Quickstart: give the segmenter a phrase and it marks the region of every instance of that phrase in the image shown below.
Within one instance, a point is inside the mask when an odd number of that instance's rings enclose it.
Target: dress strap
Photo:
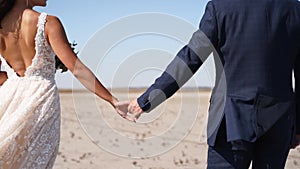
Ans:
[[[37,23],[38,30],[44,32],[45,25],[47,17],[47,14],[43,12],[44,13],[41,13],[38,19],[38,25]]]

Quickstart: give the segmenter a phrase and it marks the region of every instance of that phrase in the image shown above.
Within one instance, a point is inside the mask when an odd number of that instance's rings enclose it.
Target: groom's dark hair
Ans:
[[[0,29],[2,29],[2,25],[1,24],[2,20],[9,11],[11,10],[15,3],[15,0],[0,0]]]

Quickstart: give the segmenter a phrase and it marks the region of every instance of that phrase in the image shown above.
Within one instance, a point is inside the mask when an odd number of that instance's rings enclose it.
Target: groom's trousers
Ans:
[[[269,131],[255,142],[253,143],[240,140],[235,141],[227,142],[226,135],[226,123],[224,118],[219,129],[216,142],[214,146],[210,146],[208,150],[208,160],[207,169],[248,169],[251,162],[252,162],[252,169],[284,169],[285,163],[294,137],[293,128],[295,123],[293,121],[295,120],[289,115],[284,115]]]

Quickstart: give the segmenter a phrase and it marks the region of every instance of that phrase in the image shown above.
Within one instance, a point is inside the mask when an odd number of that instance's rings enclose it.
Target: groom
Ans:
[[[168,66],[165,71],[138,99],[131,101],[127,109],[137,120],[143,112],[149,112],[165,100],[173,95],[199,68],[208,56],[213,51],[216,64],[217,80],[211,96],[208,126],[208,142],[209,146],[207,168],[212,169],[232,168],[245,169],[249,167],[251,160],[253,168],[258,169],[268,168],[277,169],[283,169],[290,149],[298,146],[300,141],[300,17],[300,3],[296,0],[253,0],[249,1],[241,0],[213,0],[208,3],[198,31],[194,33],[189,43],[181,49],[175,58]],[[295,92],[292,86],[293,70],[295,81]],[[130,118],[126,112],[123,117]]]

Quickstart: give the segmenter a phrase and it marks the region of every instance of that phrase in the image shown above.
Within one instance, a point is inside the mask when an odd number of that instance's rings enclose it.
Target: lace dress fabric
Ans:
[[[19,77],[2,56],[0,58],[5,69],[7,71],[8,79],[0,89],[0,169],[47,169],[52,168],[58,152],[60,133],[60,105],[58,91],[54,80],[55,72],[55,54],[45,38],[44,29],[47,14],[43,13],[39,16],[37,28],[37,33],[35,38],[36,52],[31,65],[26,69],[24,77]]]

